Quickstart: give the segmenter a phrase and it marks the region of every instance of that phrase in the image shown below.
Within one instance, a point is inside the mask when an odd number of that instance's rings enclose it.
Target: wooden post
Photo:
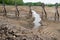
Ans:
[[[16,13],[15,14],[18,19],[19,17],[19,12],[18,7],[16,3],[16,0],[15,1]]]
[[[44,16],[46,20],[47,18],[47,14],[45,10],[45,6],[43,2],[41,6],[42,6],[42,11],[43,9],[42,14],[42,19],[43,17]],[[45,15],[45,16],[43,15],[44,13]]]
[[[56,11],[55,14],[55,21],[58,20],[59,22],[59,18],[58,7],[58,3],[56,3],[55,6]]]
[[[3,9],[4,15],[2,16],[7,16],[7,12],[5,6],[5,2],[6,1],[2,0],[3,5]]]

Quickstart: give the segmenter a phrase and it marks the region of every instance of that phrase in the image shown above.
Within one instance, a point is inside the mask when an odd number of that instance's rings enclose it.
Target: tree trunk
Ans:
[[[5,3],[4,0],[2,0],[3,5],[3,9],[4,15],[2,16],[7,16],[7,12],[5,7]]]

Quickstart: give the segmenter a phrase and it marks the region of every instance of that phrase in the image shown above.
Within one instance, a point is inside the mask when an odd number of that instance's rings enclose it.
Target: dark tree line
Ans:
[[[10,5],[14,5],[15,3],[15,1],[16,1],[17,4],[22,5],[23,3],[23,1],[22,0],[2,0],[4,1],[6,3],[4,4]],[[0,0],[0,4],[2,4],[2,2],[3,1],[1,0]]]
[[[5,3],[5,4],[10,5],[15,5],[14,1],[15,2],[16,1],[17,5],[28,5],[37,6],[41,5],[41,2],[34,3],[30,2],[28,3],[24,3],[23,0],[3,0]],[[0,0],[0,4],[2,4],[2,0],[1,0]]]

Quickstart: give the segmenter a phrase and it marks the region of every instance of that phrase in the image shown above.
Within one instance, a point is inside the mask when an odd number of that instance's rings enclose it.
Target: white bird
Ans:
[[[32,11],[32,17],[36,18],[35,19],[33,22],[34,24],[34,29],[38,28],[40,28],[38,27],[42,25],[38,22],[41,22],[41,18],[40,15],[33,10]]]

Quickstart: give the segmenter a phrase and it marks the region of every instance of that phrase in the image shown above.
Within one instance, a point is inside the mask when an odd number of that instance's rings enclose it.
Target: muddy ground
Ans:
[[[7,10],[7,17],[1,16],[5,13],[2,12],[3,9],[2,6],[0,6],[0,40],[60,40],[60,21],[51,20],[52,18],[54,18],[54,14],[55,14],[55,8],[54,7],[46,7],[46,10],[48,15],[48,20],[42,20],[42,23],[44,25],[40,26],[40,28],[39,29],[33,29],[34,26],[33,21],[35,20],[33,18],[30,18],[30,16],[28,16],[29,15],[29,7],[26,6],[18,6],[18,8],[20,12],[20,16],[19,16],[19,19],[18,19],[15,17],[15,7],[14,6],[6,6],[6,10]],[[31,8],[34,9],[35,11],[41,15],[42,14],[42,8],[38,6],[34,6]],[[60,11],[60,7],[58,8],[58,11]],[[60,12],[59,13],[60,13]]]

